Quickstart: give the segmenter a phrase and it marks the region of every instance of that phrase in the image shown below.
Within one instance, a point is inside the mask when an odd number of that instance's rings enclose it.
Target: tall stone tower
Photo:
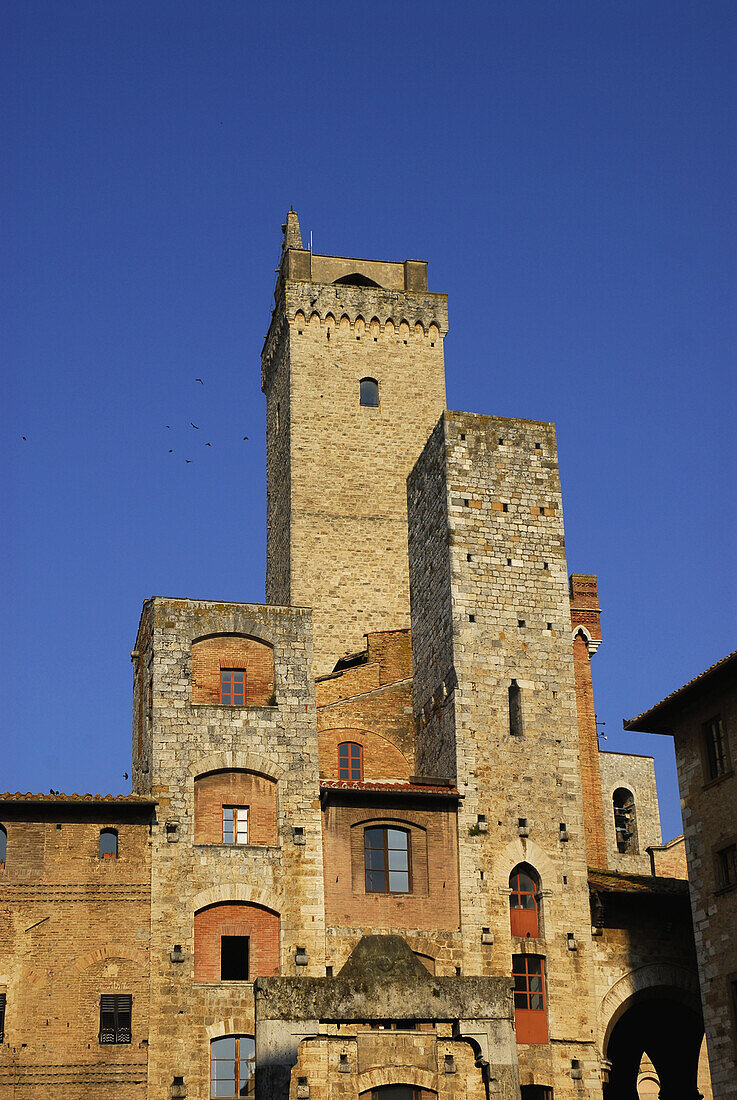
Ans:
[[[303,247],[297,214],[288,212],[272,316],[262,355],[262,387],[267,399],[267,603],[313,607],[315,676],[331,672],[338,658],[363,648],[366,632],[409,627],[406,478],[445,406],[443,342],[447,329],[447,296],[428,293],[425,261],[386,262],[318,255]]]

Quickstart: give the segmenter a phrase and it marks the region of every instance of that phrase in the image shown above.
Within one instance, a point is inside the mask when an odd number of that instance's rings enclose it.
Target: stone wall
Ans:
[[[410,575],[415,696],[420,766],[454,776],[463,799],[459,812],[459,847],[464,973],[510,974],[513,954],[531,952],[545,957],[549,1043],[519,1047],[521,1082],[554,1087],[556,1098],[601,1094],[600,1063],[591,1023],[595,1015],[584,819],[570,625],[570,607],[554,429],[550,424],[453,412],[444,414],[408,481]],[[509,875],[517,863],[529,863],[541,878],[543,934],[534,942],[510,936]],[[521,732],[510,730],[510,687],[519,690]],[[572,1060],[580,1063],[582,1085],[571,1077]]]
[[[406,477],[445,404],[443,339],[447,331],[447,303],[444,295],[379,287],[324,284],[283,278],[277,290],[277,302],[262,359],[262,385],[267,397],[267,487],[268,499],[267,600],[313,607],[315,676],[328,673],[343,654],[361,649],[365,633],[409,627],[409,600],[406,555]],[[366,407],[359,404],[359,382],[368,376],[379,384],[379,407]],[[284,419],[286,402],[289,406],[288,429]],[[275,403],[279,405],[279,428],[277,432]]]
[[[152,937],[151,1029],[157,1040],[150,1049],[150,1096],[167,1096],[174,1076],[182,1076],[190,1097],[209,1095],[209,1041],[225,1034],[254,1035],[253,983],[194,979],[195,914],[231,902],[279,916],[278,964],[281,974],[324,974],[325,959],[317,740],[313,684],[309,675],[311,656],[310,612],[298,609],[156,598],[144,609],[144,634],[137,642],[138,663],[152,670],[153,692],[149,742],[141,757],[150,763],[150,775],[140,772],[159,800],[157,820],[153,830]],[[195,779],[221,772],[249,773],[277,783],[277,834],[275,844],[195,844]],[[193,703],[191,643],[212,634],[246,635],[266,642],[273,649],[275,706],[235,707]],[[295,843],[295,828],[303,829],[299,843]]]
[[[600,764],[605,831],[608,853],[608,865],[611,869],[626,873],[650,874],[652,870],[650,857],[647,851],[649,846],[660,845],[662,838],[653,757],[604,751],[600,753]],[[613,808],[613,795],[616,789],[628,789],[634,796],[636,817],[637,835],[631,840],[632,850],[621,854],[617,847]]]

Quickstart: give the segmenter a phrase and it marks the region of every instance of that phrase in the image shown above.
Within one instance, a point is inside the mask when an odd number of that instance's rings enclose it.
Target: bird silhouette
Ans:
[[[190,425],[194,428],[198,430],[199,430],[198,426],[192,422],[190,422]]]
[[[123,775],[124,780],[128,780],[129,776],[126,770]]]
[[[184,461],[187,463],[189,463],[192,461],[188,459]]]
[[[171,427],[171,426],[167,424],[166,427],[168,429],[172,428]]]
[[[168,453],[173,453],[173,449],[169,449]]]
[[[243,440],[248,440],[249,437],[247,435],[243,437]]]
[[[205,446],[210,447],[213,445],[209,442],[208,441],[205,445]]]
[[[23,434],[22,439],[27,441],[27,437],[24,435]]]
[[[200,378],[196,378],[195,381],[200,383],[204,385],[204,383],[202,379]]]

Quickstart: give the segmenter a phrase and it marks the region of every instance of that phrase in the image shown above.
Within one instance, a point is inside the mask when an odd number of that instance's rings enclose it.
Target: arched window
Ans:
[[[528,864],[521,864],[513,869],[509,880],[510,926],[512,935],[535,938],[539,936],[539,903],[540,883],[537,874]]]
[[[379,388],[378,383],[375,379],[366,377],[360,380],[360,406],[379,407]]]
[[[359,781],[363,780],[363,765],[362,748],[360,744],[352,742],[344,742],[338,745],[339,767],[339,780]]]
[[[252,1036],[242,1035],[231,1035],[212,1040],[210,1044],[210,1058],[211,1072],[210,1097],[220,1100],[236,1100],[236,1098],[255,1095],[255,1041]]]
[[[402,829],[381,826],[366,828],[364,832],[365,888],[367,892],[390,893],[409,893],[411,889],[411,856],[409,831]]]
[[[616,841],[618,852],[622,854],[638,854],[636,813],[634,796],[630,790],[622,787],[615,790],[613,794],[613,807]]]
[[[109,828],[100,830],[99,847],[99,858],[115,859],[118,855],[118,832],[114,829]]]
[[[0,825],[0,866],[5,865],[7,850],[7,832],[4,826]]]

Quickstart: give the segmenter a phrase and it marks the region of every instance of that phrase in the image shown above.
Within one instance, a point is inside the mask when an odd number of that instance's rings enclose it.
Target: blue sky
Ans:
[[[47,3],[25,0],[0,12],[4,209],[2,292],[4,565],[3,602],[4,737],[1,790],[125,791],[130,770],[131,651],[142,601],[151,594],[262,601],[265,556],[265,421],[259,374],[284,214],[293,203],[317,252],[429,260],[430,289],[448,292],[452,328],[445,344],[449,407],[557,422],[570,571],[598,573],[605,640],[594,660],[595,691],[607,748],[656,754],[665,836],[681,831],[671,745],[663,738],[623,734],[620,719],[634,715],[734,648],[736,231],[736,6],[717,2],[547,2],[261,5],[220,0]]]

